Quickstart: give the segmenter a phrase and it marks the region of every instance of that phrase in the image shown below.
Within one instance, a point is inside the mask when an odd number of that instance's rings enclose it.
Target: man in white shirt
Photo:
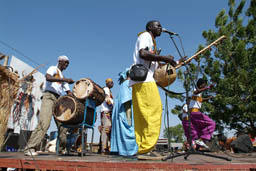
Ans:
[[[155,70],[158,66],[158,61],[169,63],[175,65],[176,63],[171,56],[164,56],[156,54],[157,51],[155,38],[161,35],[162,27],[159,21],[149,21],[146,26],[146,30],[147,31],[140,33],[135,45],[134,55],[133,53],[134,64],[142,64],[149,69],[147,76],[145,81],[135,81],[131,80],[130,84],[132,87],[132,98],[134,117],[134,121],[136,141],[138,146],[138,159],[150,159],[150,157],[155,158],[160,157],[153,154],[152,151],[159,137],[160,133],[161,122],[162,116],[162,104],[157,85],[153,76]]]
[[[64,77],[61,72],[67,68],[69,64],[69,60],[67,56],[59,56],[57,66],[53,66],[49,67],[47,71],[45,76],[46,78],[46,84],[45,91],[43,95],[41,106],[41,111],[40,111],[38,124],[34,131],[32,133],[24,152],[25,155],[33,156],[38,154],[35,150],[36,148],[41,142],[47,132],[48,129],[50,125],[53,112],[52,108],[54,104],[58,98],[62,93],[64,90],[68,95],[72,95],[71,90],[70,92],[69,84],[75,83],[72,79],[68,78],[64,78]],[[59,131],[60,141],[60,152],[65,148],[66,140],[66,135],[67,129],[62,127],[60,127],[60,133]],[[59,122],[55,120],[57,126],[58,128],[60,124]]]

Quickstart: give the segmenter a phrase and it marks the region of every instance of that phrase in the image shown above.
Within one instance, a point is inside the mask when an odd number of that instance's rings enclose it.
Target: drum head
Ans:
[[[84,99],[90,96],[91,93],[93,89],[93,84],[91,80],[89,79],[83,78],[85,79],[81,79],[75,83],[73,90],[73,93],[76,98],[80,99]]]
[[[72,117],[73,119],[74,111],[76,111],[76,107],[74,99],[68,96],[62,96],[64,97],[60,97],[55,105],[54,110],[55,117],[58,121],[63,122],[70,120]]]

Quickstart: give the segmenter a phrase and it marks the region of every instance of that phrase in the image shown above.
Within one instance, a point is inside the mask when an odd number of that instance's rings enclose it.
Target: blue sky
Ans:
[[[150,0],[128,0],[130,1],[114,0],[103,1],[97,0],[92,1],[78,0],[43,0],[39,1],[29,0],[2,0],[0,7],[0,19],[1,23],[0,32],[0,41],[6,43],[21,52],[28,57],[25,57],[12,49],[0,43],[0,52],[9,55],[13,55],[27,63],[33,67],[37,67],[40,63],[47,65],[38,70],[44,74],[49,66],[56,65],[58,55],[67,55],[70,59],[70,65],[64,73],[65,76],[76,80],[83,78],[90,78],[99,85],[105,86],[105,79],[111,77],[114,81],[113,95],[116,96],[119,88],[117,80],[119,73],[132,64],[132,56],[137,35],[137,33],[145,30],[145,24],[150,20],[159,20],[163,27],[180,34],[185,52],[188,57],[192,56],[196,51],[199,44],[205,45],[205,41],[202,37],[203,30],[215,29],[214,25],[216,16],[223,8],[228,10],[228,1],[222,0],[197,0],[193,1],[185,0],[160,0],[156,1]],[[162,34],[157,40],[157,44],[162,50],[162,54],[172,54],[178,61],[179,57],[172,42],[167,34]],[[181,82],[177,79],[170,87],[171,90],[179,92],[183,91]],[[170,113],[170,127],[180,123],[179,119]],[[168,107],[170,109],[180,102],[169,99]],[[164,93],[160,90],[164,107],[165,103]],[[176,42],[180,49],[179,39],[175,38]],[[53,123],[49,131],[56,129]],[[98,141],[96,135],[95,141]]]

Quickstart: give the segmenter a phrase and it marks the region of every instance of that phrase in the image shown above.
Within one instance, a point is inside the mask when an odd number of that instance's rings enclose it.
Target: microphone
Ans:
[[[168,33],[170,35],[179,35],[177,33],[166,30],[168,29],[162,28],[162,32]]]

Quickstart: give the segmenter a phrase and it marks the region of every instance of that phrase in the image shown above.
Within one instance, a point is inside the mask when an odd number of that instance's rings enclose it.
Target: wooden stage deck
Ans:
[[[166,161],[154,161],[138,160],[134,157],[132,158],[128,158],[114,155],[110,155],[88,154],[86,156],[82,157],[76,155],[70,156],[57,156],[54,154],[42,154],[33,158],[28,156],[24,156],[23,152],[0,152],[0,170],[5,170],[2,168],[20,168],[16,170],[36,169],[45,170],[66,170],[71,171],[84,170],[101,171],[99,170],[110,171],[119,171],[134,170],[144,171],[151,170],[149,171],[158,170],[164,171],[167,170],[234,170],[243,170],[256,171],[256,153],[246,154],[234,154],[233,153],[231,157],[224,153],[220,153],[216,154],[212,153],[211,154],[219,156],[228,157],[232,159],[232,161],[228,161],[220,159],[213,157],[209,157],[204,155],[192,154],[188,156],[187,160],[185,160],[183,155]]]

